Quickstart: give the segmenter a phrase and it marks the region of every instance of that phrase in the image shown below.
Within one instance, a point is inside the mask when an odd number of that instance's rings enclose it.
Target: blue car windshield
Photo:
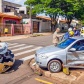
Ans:
[[[57,47],[65,49],[67,47],[77,39],[75,39],[69,38],[61,42],[57,45]]]

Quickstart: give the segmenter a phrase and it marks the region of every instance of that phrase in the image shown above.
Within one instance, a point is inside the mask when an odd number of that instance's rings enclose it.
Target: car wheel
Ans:
[[[61,71],[62,65],[60,61],[56,60],[51,60],[48,64],[48,70],[51,72],[55,73]]]

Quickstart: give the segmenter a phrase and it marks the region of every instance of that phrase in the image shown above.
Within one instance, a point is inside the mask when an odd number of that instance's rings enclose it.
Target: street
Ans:
[[[71,69],[71,74],[72,75],[68,76],[62,72],[58,73],[50,73],[49,71],[45,70],[43,71],[46,71],[46,75],[48,76],[39,76],[37,72],[34,72],[31,68],[29,64],[32,58],[33,59],[34,59],[35,51],[43,47],[50,45],[52,45],[52,35],[47,35],[49,36],[43,36],[31,37],[23,39],[16,40],[6,41],[8,44],[8,48],[14,53],[15,57],[15,62],[12,68],[7,71],[7,72],[0,74],[0,84],[66,84],[64,83],[68,84],[69,82],[67,80],[75,80],[78,76],[79,78],[78,83],[80,79],[81,81],[81,76],[80,78],[81,74],[83,74],[84,73],[84,69]],[[54,78],[51,80],[50,76],[55,77],[55,81]],[[73,81],[73,83],[71,84],[74,84],[75,81]],[[63,81],[65,80],[66,78],[66,81]],[[60,79],[61,77],[61,81]],[[62,80],[63,78],[64,80]],[[83,78],[82,79],[83,81]]]
[[[52,43],[52,35],[48,35],[50,36],[43,36],[31,37],[27,39],[27,38],[18,40],[14,40],[8,42],[10,43],[18,43],[30,45],[43,46],[51,45]]]
[[[84,16],[84,0],[33,0],[0,0],[0,84],[84,84]]]
[[[28,63],[31,58],[34,58],[35,51],[38,49],[43,48],[41,47],[46,46],[52,44],[52,35],[48,36],[34,37],[31,37],[27,39],[23,39],[11,41],[6,42],[8,43],[8,48],[13,52],[15,56],[15,61],[16,59],[14,66],[9,70],[5,73],[1,74],[0,75],[0,83],[3,84],[43,84],[48,83],[46,84],[51,84],[56,83],[52,81],[42,76],[43,77],[40,77],[33,72],[29,66]]]

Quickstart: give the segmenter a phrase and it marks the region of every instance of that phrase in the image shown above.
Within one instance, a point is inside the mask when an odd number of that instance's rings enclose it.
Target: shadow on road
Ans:
[[[42,70],[47,71],[49,70],[46,68],[40,67]]]
[[[19,65],[20,67],[23,63],[23,61],[19,60],[16,59],[14,65],[5,73],[10,73],[15,71],[19,69]]]

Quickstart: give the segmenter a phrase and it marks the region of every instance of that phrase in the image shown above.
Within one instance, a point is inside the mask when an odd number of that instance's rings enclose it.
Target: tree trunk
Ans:
[[[55,25],[52,24],[52,21],[51,24],[51,32],[54,32],[55,30]]]
[[[56,23],[56,16],[58,15],[54,14],[56,15],[49,15],[51,19],[51,32],[54,32],[55,31]]]
[[[68,27],[69,28],[72,21],[72,19],[71,19],[67,21]]]

